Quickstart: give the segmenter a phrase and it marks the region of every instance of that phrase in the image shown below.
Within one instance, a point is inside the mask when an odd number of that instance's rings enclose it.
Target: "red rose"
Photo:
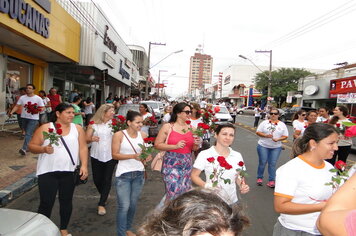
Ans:
[[[226,163],[225,168],[226,169],[228,170],[233,168],[232,167],[230,164]]]
[[[215,161],[214,157],[209,157],[211,158],[207,158],[208,162],[212,163],[213,162]]]
[[[144,138],[144,142],[147,143],[152,143],[156,140],[155,139],[154,137],[146,137],[148,138]]]
[[[217,159],[220,164],[222,162],[225,161],[225,157],[221,156],[220,157],[219,155]]]
[[[96,122],[93,121],[90,121],[89,124],[92,125]]]
[[[54,129],[53,128],[49,128],[48,131],[49,133],[53,133]]]
[[[56,131],[58,135],[61,135],[62,133],[62,129],[57,129],[57,131]]]
[[[245,166],[244,165],[244,162],[242,161],[241,161],[237,164],[241,167]]]
[[[205,123],[198,123],[197,127],[200,128],[202,128],[203,130],[204,124]]]
[[[217,105],[214,109],[215,113],[219,113],[220,109],[219,105],[218,107]]]
[[[336,123],[336,127],[339,128],[340,128],[340,123]]]
[[[210,108],[208,111],[209,113],[213,113],[213,112]]]
[[[308,126],[306,125],[304,126],[305,130]]]
[[[122,122],[124,122],[126,119],[124,116],[120,115],[119,114],[118,119]]]
[[[276,122],[275,125],[278,125],[278,122]]]
[[[207,118],[209,118],[209,113],[205,113],[204,116]]]
[[[185,120],[186,124],[190,125],[191,124],[191,120],[186,120],[186,122]]]
[[[57,123],[55,125],[57,129],[61,128],[61,124]]]
[[[117,120],[116,119],[112,119],[112,125],[115,125],[113,126],[117,125]]]
[[[340,160],[335,163],[335,168],[336,168],[340,170],[344,170],[346,168],[347,164],[344,162]]]
[[[271,119],[269,122],[270,123],[272,123]]]

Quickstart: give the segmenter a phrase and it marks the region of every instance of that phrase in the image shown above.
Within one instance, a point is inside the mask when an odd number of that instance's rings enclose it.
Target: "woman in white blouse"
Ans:
[[[40,198],[40,203],[38,213],[42,214],[50,218],[51,213],[58,191],[60,210],[60,230],[62,236],[69,235],[67,229],[72,211],[72,201],[75,185],[73,175],[75,168],[79,163],[79,158],[81,163],[80,173],[82,181],[88,177],[88,171],[87,167],[88,163],[88,149],[85,140],[85,132],[81,126],[72,123],[74,116],[74,109],[72,105],[67,103],[61,103],[56,108],[54,122],[47,123],[39,127],[34,134],[29,144],[29,148],[31,152],[39,155],[36,174],[38,177],[38,183]],[[61,134],[63,139],[67,146],[72,156],[72,158],[61,140],[58,140],[59,145],[50,145],[49,140],[44,138],[43,132],[51,132]]]
[[[112,137],[112,133],[110,125],[112,121],[114,114],[114,105],[107,103],[109,104],[104,104],[100,107],[91,120],[86,132],[86,138],[88,143],[91,143],[91,151],[90,149],[91,163],[94,183],[97,189],[100,194],[100,198],[98,204],[98,215],[105,215],[106,211],[105,207],[107,200],[111,187],[113,172],[118,161],[112,159],[111,149]]]

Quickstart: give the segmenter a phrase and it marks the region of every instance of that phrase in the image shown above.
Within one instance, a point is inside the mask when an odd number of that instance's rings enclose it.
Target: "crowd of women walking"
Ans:
[[[165,194],[155,210],[154,215],[139,230],[139,235],[238,235],[248,223],[248,219],[240,214],[235,208],[239,201],[239,193],[246,194],[250,189],[244,177],[247,170],[242,155],[231,147],[236,134],[235,125],[228,123],[219,124],[214,128],[207,129],[200,137],[196,132],[204,121],[203,112],[213,113],[208,106],[204,110],[197,104],[183,102],[167,107],[162,126],[154,142],[154,147],[160,152],[154,157],[140,158],[149,133],[143,122],[153,114],[148,113],[147,104],[141,103],[139,112],[129,110],[126,116],[124,128],[114,133],[112,128],[116,108],[111,104],[102,104],[94,114],[89,114],[86,128],[72,122],[78,113],[76,104],[81,101],[73,97],[73,104],[61,103],[55,107],[53,121],[44,124],[37,129],[29,145],[30,152],[39,154],[37,169],[40,203],[38,212],[50,217],[57,192],[59,193],[60,215],[60,229],[63,236],[70,235],[67,229],[72,211],[72,201],[75,185],[73,177],[77,166],[81,166],[78,173],[82,181],[89,176],[88,163],[90,157],[92,177],[100,198],[97,204],[97,214],[101,216],[106,214],[106,206],[114,174],[117,200],[117,236],[135,235],[133,225],[137,203],[145,182],[145,168],[152,159],[163,162],[160,167],[165,188]],[[350,139],[343,134],[338,127],[346,120],[347,112],[341,105],[334,109],[334,116],[319,118],[323,113],[298,111],[293,122],[294,135],[293,159],[288,162],[276,171],[276,167],[282,148],[282,143],[289,135],[286,125],[278,119],[279,109],[272,108],[269,113],[269,117],[258,125],[256,132],[259,138],[257,148],[259,162],[257,172],[257,185],[262,186],[265,168],[268,164],[268,187],[275,188],[275,210],[281,214],[274,228],[274,235],[321,235],[316,223],[321,210],[328,206],[326,202],[333,194],[333,187],[325,185],[334,175],[329,170],[333,168],[336,158],[345,161],[350,150]],[[200,212],[202,222],[212,221],[206,215],[210,212],[228,223],[223,225],[222,221],[210,222],[210,228],[205,228],[197,223],[192,223],[189,213]],[[59,134],[59,139],[54,141],[45,134]],[[172,222],[167,216],[178,217],[176,223]],[[192,190],[194,185],[210,191],[200,190]],[[319,229],[324,230],[323,221],[319,221]],[[215,143],[210,145],[210,137],[215,138]],[[191,234],[182,234],[189,228]],[[220,201],[216,200],[212,195],[216,195]],[[203,171],[206,178],[200,177]],[[85,101],[89,105],[92,101]],[[349,221],[348,215],[344,218]]]

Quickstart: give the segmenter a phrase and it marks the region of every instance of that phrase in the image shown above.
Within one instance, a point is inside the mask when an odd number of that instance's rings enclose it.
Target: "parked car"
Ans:
[[[60,232],[58,228],[52,221],[42,214],[26,211],[11,209],[4,208],[0,208],[0,235],[15,236],[19,235],[34,236],[61,236]]]
[[[119,108],[117,114],[117,115],[121,115],[125,117],[126,117],[128,111],[130,110],[139,112],[139,104],[122,104]],[[155,113],[151,106],[148,105],[149,112],[153,115],[154,115],[157,120],[159,120],[155,114]]]
[[[303,107],[293,107],[285,110],[283,115],[280,115],[280,120],[286,123],[287,122],[291,122],[292,119],[294,114],[300,110],[302,109],[306,111],[307,112],[312,110],[316,110],[316,108],[309,107],[305,107],[301,106]]]
[[[255,107],[253,106],[249,106],[245,107],[236,109],[236,113],[242,115],[240,114],[250,115],[254,115],[254,111]]]
[[[154,111],[156,119],[159,120],[162,118],[163,118],[164,110],[163,103],[158,101],[143,101],[139,103],[144,103],[151,107]]]
[[[230,122],[231,123],[233,122],[233,118],[231,116],[229,111],[226,106],[219,106],[220,110],[219,112],[215,113],[215,117],[218,121],[214,123],[218,124],[221,124]],[[214,105],[213,108],[213,109],[218,106],[216,105]]]

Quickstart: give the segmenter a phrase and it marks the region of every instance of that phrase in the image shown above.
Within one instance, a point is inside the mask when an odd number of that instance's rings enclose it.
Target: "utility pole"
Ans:
[[[103,71],[102,69],[103,77],[103,93],[104,97],[103,100],[105,104],[106,102],[106,81],[108,73],[108,69],[104,69]]]
[[[270,55],[270,59],[269,72],[268,83],[267,100],[267,104],[270,105],[271,103],[270,98],[271,100],[271,91],[272,75],[272,50],[255,50],[255,53],[269,53]]]
[[[147,73],[146,79],[145,96],[145,101],[148,97],[148,89],[149,83],[150,67],[151,69],[150,65],[150,61],[151,45],[167,46],[166,45],[166,44],[161,43],[149,42],[148,56],[148,60]]]

